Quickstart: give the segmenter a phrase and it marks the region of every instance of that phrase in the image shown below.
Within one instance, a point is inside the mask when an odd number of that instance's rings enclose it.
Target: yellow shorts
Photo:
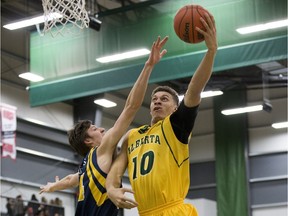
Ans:
[[[193,205],[189,204],[185,204],[181,199],[181,201],[168,204],[165,205],[158,208],[153,209],[148,211],[140,212],[140,216],[198,216],[197,210],[196,209]]]

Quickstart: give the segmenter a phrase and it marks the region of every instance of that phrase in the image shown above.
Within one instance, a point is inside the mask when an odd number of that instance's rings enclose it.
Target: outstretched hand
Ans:
[[[130,209],[138,206],[138,203],[134,200],[125,196],[125,192],[131,193],[134,194],[134,193],[131,189],[125,188],[114,188],[108,191],[108,196],[111,201],[118,207],[116,208],[123,208]]]
[[[55,182],[47,182],[47,184],[43,186],[40,187],[40,191],[39,194],[41,194],[45,192],[53,192],[55,191],[51,188],[53,187],[55,183],[59,181],[59,176],[55,176]]]
[[[158,36],[157,40],[153,42],[152,49],[151,47],[151,52],[148,60],[147,61],[148,64],[153,65],[157,64],[161,59],[167,52],[167,50],[165,49],[162,50],[163,46],[165,45],[168,40],[168,36],[164,37],[165,38],[161,40],[160,36]]]
[[[206,29],[206,31],[204,31],[198,27],[196,27],[196,30],[204,36],[205,42],[208,49],[208,50],[215,51],[216,51],[218,47],[216,33],[216,29],[215,20],[213,16],[211,14],[211,16],[206,13],[205,16],[207,22],[201,17],[200,19]]]

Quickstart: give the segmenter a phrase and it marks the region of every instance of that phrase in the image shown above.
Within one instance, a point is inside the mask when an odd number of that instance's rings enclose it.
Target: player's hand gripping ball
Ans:
[[[175,32],[179,38],[183,41],[187,43],[199,43],[203,41],[204,40],[204,36],[196,30],[196,26],[205,31],[206,31],[206,29],[203,25],[200,19],[201,16],[206,22],[205,13],[206,13],[211,16],[211,14],[205,9],[202,6],[198,5],[186,5],[179,9],[174,18],[174,28]]]

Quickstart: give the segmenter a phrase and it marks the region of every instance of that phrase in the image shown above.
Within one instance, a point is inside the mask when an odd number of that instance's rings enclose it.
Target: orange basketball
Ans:
[[[205,31],[206,29],[203,25],[200,19],[200,17],[204,18],[205,21],[206,19],[204,14],[207,13],[211,15],[208,11],[201,6],[199,5],[187,5],[179,9],[174,18],[174,28],[175,32],[180,39],[187,43],[198,43],[203,41],[204,40],[204,36],[196,30],[196,26]]]

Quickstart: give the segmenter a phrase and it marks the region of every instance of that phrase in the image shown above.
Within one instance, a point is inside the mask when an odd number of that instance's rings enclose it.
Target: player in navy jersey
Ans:
[[[168,51],[162,49],[168,39],[168,36],[161,40],[159,36],[152,46],[150,55],[144,66],[142,71],[128,96],[124,109],[116,121],[113,127],[106,132],[103,128],[97,127],[89,121],[82,121],[78,123],[68,132],[70,145],[75,149],[75,151],[84,157],[83,161],[79,170],[76,174],[69,175],[60,180],[56,178],[55,182],[46,185],[41,187],[40,193],[66,189],[75,186],[79,186],[79,195],[75,216],[94,216],[98,215],[105,216],[105,215],[110,216],[117,215],[117,208],[108,198],[105,186],[106,178],[111,166],[116,146],[122,136],[124,135],[141,105],[146,91],[149,78],[154,67],[166,53]]]

